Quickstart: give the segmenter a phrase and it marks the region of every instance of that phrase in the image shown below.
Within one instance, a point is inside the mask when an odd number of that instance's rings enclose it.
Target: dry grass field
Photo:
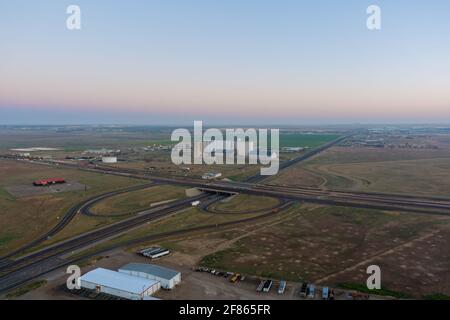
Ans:
[[[19,162],[0,160],[0,256],[28,242],[51,229],[70,207],[88,197],[97,194],[132,185],[142,184],[142,181],[121,177],[90,173],[77,170],[50,167],[23,162]],[[36,196],[16,197],[6,191],[10,187],[21,185],[31,185],[33,181],[50,177],[62,177],[88,186],[87,191],[82,190],[63,192],[55,192]]]
[[[382,282],[383,288],[418,297],[428,294],[439,293],[449,294],[450,257],[446,250],[450,245],[450,220],[434,217],[395,213],[388,213],[371,210],[335,207],[305,206],[297,209],[297,213],[290,218],[262,229],[255,233],[243,236],[228,246],[204,257],[200,263],[216,268],[276,279],[284,279],[294,281],[305,280],[320,284],[336,286],[344,284],[364,284],[367,278],[366,269],[370,264],[379,264],[382,270]]]
[[[222,213],[241,213],[252,212],[260,210],[269,209],[277,206],[280,202],[278,199],[269,197],[261,196],[256,196],[240,194],[216,203],[211,206],[212,210]]]
[[[291,185],[322,187],[353,190],[424,195],[450,197],[450,136],[433,136],[426,138],[422,138],[418,140],[408,140],[410,144],[417,143],[426,143],[435,145],[439,149],[416,149],[353,147],[335,147],[330,149],[310,160],[290,168],[271,179],[271,183]]]
[[[185,198],[185,188],[181,187],[164,185],[156,185],[148,188],[119,195],[101,201],[91,208],[92,212],[98,215],[123,215],[143,210],[148,209],[153,205],[160,202],[180,199]]]

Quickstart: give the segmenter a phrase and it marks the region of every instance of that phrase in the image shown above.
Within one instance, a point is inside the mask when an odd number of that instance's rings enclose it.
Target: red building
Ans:
[[[46,186],[56,184],[62,184],[66,182],[65,179],[59,178],[48,178],[50,179],[46,179],[35,181],[32,183],[36,186]]]

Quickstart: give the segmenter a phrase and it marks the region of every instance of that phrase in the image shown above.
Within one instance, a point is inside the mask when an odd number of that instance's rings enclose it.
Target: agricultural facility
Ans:
[[[161,287],[165,289],[172,289],[181,282],[181,273],[177,271],[171,269],[156,265],[152,264],[130,263],[119,269],[119,272],[133,276],[158,281],[161,283]]]
[[[93,290],[99,293],[104,293],[118,297],[133,300],[145,300],[160,289],[160,282],[152,279],[132,276],[124,273],[101,268],[97,268],[87,273],[81,277],[81,287],[87,289]]]

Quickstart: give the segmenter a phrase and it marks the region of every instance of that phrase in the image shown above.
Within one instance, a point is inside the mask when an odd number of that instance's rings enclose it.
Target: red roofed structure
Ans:
[[[61,184],[66,182],[66,180],[62,178],[50,178],[48,179],[38,180],[33,182],[34,185],[37,186],[46,186],[56,184]]]

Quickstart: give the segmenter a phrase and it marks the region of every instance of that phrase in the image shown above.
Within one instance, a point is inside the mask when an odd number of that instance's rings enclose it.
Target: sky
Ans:
[[[450,2],[445,0],[205,0],[41,0],[0,0],[0,124],[159,124],[170,125],[202,120],[207,124],[255,124],[266,123],[289,124],[377,123],[450,123]],[[66,28],[67,8],[71,3],[81,7],[81,30],[70,31]],[[381,8],[381,30],[371,31],[366,28],[367,7],[373,3]]]

